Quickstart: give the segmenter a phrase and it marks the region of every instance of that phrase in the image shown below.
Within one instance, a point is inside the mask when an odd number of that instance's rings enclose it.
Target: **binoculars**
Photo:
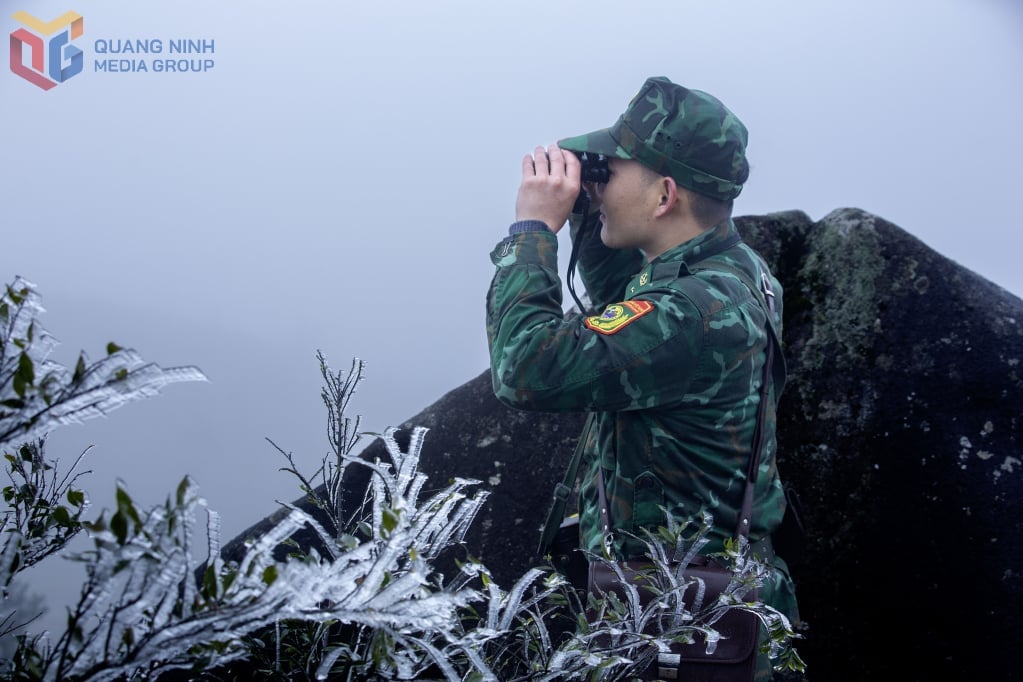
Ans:
[[[607,183],[610,175],[607,157],[602,154],[594,154],[586,152],[573,153],[579,158],[581,165],[581,182]]]

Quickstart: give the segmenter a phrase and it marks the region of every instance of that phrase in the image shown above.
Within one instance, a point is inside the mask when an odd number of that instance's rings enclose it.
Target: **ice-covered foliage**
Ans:
[[[39,611],[26,613],[23,599],[12,591],[11,583],[17,573],[34,565],[47,556],[61,550],[82,528],[81,518],[88,506],[85,493],[72,487],[74,466],[63,475],[59,474],[54,463],[49,462],[44,455],[45,441],[40,439],[21,445],[12,453],[4,453],[8,483],[2,490],[4,504],[0,527],[0,640],[22,628],[38,615]],[[4,649],[10,649],[9,643],[5,643]]]
[[[44,311],[34,285],[19,277],[0,295],[0,448],[5,449],[37,438],[59,426],[103,415],[127,403],[156,394],[165,385],[177,382],[206,380],[202,372],[193,367],[163,368],[145,361],[133,350],[110,343],[106,347],[107,357],[91,363],[85,353],[81,353],[73,370],[51,360],[50,355],[58,342],[39,324],[37,316]]]
[[[196,514],[207,507],[187,477],[172,500],[147,512],[138,510],[123,485],[118,485],[116,512],[84,524],[94,548],[75,557],[86,564],[87,577],[78,602],[69,612],[67,629],[54,643],[43,637],[26,638],[18,661],[32,663],[41,679],[113,680],[181,668],[195,670],[211,668],[248,655],[246,636],[285,620],[313,624],[348,623],[374,635],[376,642],[359,666],[393,678],[411,678],[426,667],[436,667],[450,679],[461,679],[448,662],[445,647],[457,642],[461,611],[479,594],[464,583],[448,590],[431,584],[429,558],[460,538],[487,495],[480,491],[470,498],[464,490],[475,482],[458,479],[431,495],[422,495],[426,476],[417,470],[424,430],[416,430],[406,451],[400,449],[391,430],[384,437],[391,462],[351,460],[373,471],[368,495],[363,540],[350,533],[330,533],[308,513],[294,507],[271,529],[253,542],[237,566],[220,560],[217,515],[207,512],[206,542],[196,547]],[[302,527],[312,529],[325,553],[312,552],[275,562],[273,551]],[[317,667],[321,678],[339,661],[349,664],[360,652],[350,646],[326,644]]]
[[[0,586],[6,587],[15,573],[30,566],[63,546],[80,528],[80,518],[88,504],[84,493],[74,488],[74,471],[81,458],[60,478],[55,465],[44,457],[44,436],[58,426],[100,416],[126,403],[156,394],[163,386],[173,382],[206,380],[196,367],[163,368],[143,361],[135,351],[108,344],[106,357],[93,363],[82,352],[73,371],[49,358],[57,342],[37,321],[43,310],[36,287],[18,276],[0,295],[0,448],[6,460],[9,484],[2,489],[5,505],[0,523],[4,543],[0,555]]]
[[[64,474],[58,472],[58,463],[45,458],[45,435],[56,427],[103,415],[129,402],[150,396],[169,383],[206,379],[198,369],[191,367],[162,368],[143,361],[135,351],[109,343],[105,358],[92,363],[83,352],[72,371],[49,358],[57,342],[37,321],[43,310],[36,287],[19,276],[0,293],[0,449],[6,462],[7,485],[2,488],[4,506],[0,515],[0,590],[0,638],[26,623],[14,607],[18,600],[8,598],[8,588],[14,575],[59,550],[81,529],[81,518],[89,504],[84,492],[75,488],[76,470],[84,452]]]
[[[374,505],[382,506],[380,527],[373,541],[343,547],[307,513],[295,508],[250,546],[238,565],[224,564],[219,558],[216,515],[208,513],[207,541],[196,547],[196,515],[207,506],[190,480],[184,479],[174,499],[145,513],[138,511],[124,488],[118,488],[116,513],[85,524],[95,547],[75,558],[85,562],[88,575],[77,604],[68,616],[68,629],[52,646],[41,640],[36,642],[44,679],[111,680],[179,668],[202,669],[248,655],[244,636],[285,619],[312,623],[349,622],[390,634],[392,646],[387,663],[399,678],[420,668],[431,655],[429,641],[448,635],[458,618],[458,611],[476,597],[471,588],[452,591],[431,589],[425,559],[417,555],[416,546],[426,547],[462,525],[464,516],[471,515],[484,497],[467,498],[462,491],[467,482],[456,481],[409,512],[401,511],[393,496],[373,497]],[[273,561],[273,550],[303,526],[312,527],[329,552],[328,556],[292,557],[285,561]],[[326,657],[343,655],[341,648]]]
[[[62,548],[81,528],[81,516],[89,506],[84,492],[72,487],[78,475],[73,475],[82,453],[68,472],[60,475],[55,464],[45,458],[45,439],[23,443],[12,452],[4,452],[7,468],[8,484],[2,490],[5,506],[0,522],[0,531],[4,539],[0,557],[0,586],[6,587],[16,573],[29,567]]]

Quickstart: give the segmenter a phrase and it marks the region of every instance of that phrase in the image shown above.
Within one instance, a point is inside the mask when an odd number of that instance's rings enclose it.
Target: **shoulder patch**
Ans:
[[[631,300],[608,305],[600,316],[587,317],[584,323],[586,327],[601,334],[609,335],[617,332],[632,322],[653,310],[654,306],[652,302],[644,300]]]

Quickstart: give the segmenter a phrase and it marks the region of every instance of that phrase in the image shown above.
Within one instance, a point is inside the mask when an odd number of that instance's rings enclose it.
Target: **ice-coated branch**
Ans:
[[[162,368],[155,364],[146,363],[135,350],[122,348],[113,343],[108,344],[106,357],[92,363],[82,351],[73,371],[49,358],[57,342],[36,320],[44,310],[34,284],[18,277],[0,294],[0,449],[6,449],[42,436],[57,427],[104,415],[127,403],[154,395],[167,384],[189,381],[206,381],[205,375],[195,367]]]

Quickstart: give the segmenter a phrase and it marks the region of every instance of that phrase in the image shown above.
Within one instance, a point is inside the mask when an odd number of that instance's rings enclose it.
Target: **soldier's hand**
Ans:
[[[516,220],[541,220],[556,234],[565,223],[580,190],[580,163],[575,154],[564,152],[555,144],[545,149],[541,146],[536,147],[533,154],[524,156],[522,166],[522,178],[516,202]]]

